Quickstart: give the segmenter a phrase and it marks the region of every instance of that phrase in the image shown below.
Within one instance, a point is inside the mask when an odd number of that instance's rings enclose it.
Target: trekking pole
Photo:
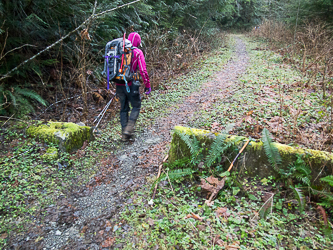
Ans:
[[[95,123],[98,119],[101,115],[102,115],[105,110],[106,109],[107,109],[109,105],[112,100],[112,98],[106,105],[103,109],[98,115],[94,121],[92,122]]]
[[[93,123],[95,123],[98,119],[98,122],[94,128],[93,131],[94,133],[97,128],[102,119],[103,119],[104,115],[106,112],[108,108],[111,104],[112,101],[116,95],[116,93],[107,104],[101,112],[94,121]]]

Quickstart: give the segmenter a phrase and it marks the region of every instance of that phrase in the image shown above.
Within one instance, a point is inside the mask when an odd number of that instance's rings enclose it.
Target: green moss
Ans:
[[[58,159],[59,155],[58,153],[58,149],[54,147],[49,147],[51,148],[48,148],[46,152],[42,157],[42,159],[46,161],[50,161]]]
[[[84,141],[90,141],[93,139],[92,130],[90,127],[84,126],[80,126],[76,124],[72,123],[56,122],[48,122],[47,124],[43,124],[38,126],[30,126],[26,131],[29,136],[35,137],[46,142],[50,142],[58,144],[61,151],[70,152],[79,148],[83,145]]]
[[[286,168],[297,159],[297,155],[301,155],[304,161],[311,167],[313,179],[319,175],[322,177],[333,172],[333,154],[327,152],[315,150],[298,148],[278,143],[273,143],[279,150],[282,160],[281,168]],[[251,142],[244,151],[244,155],[246,152],[246,170],[253,175],[266,176],[274,174],[274,170],[270,165],[263,149],[263,142],[259,141],[255,142],[251,141]],[[190,151],[187,146],[175,132],[174,132],[169,154],[169,163],[185,157],[190,157]],[[207,130],[193,129],[177,126],[173,130],[183,133],[185,133],[191,136],[195,136],[201,143],[205,143],[206,148],[208,148],[214,140],[216,135]],[[226,142],[234,141],[238,141],[238,145],[242,143],[246,137],[232,135],[227,137]]]

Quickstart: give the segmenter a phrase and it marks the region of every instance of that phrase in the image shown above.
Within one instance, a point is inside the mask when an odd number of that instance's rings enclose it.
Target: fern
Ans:
[[[173,180],[177,180],[183,177],[191,175],[195,172],[193,169],[189,168],[184,168],[186,169],[179,169],[173,170],[168,172],[168,176],[171,181]],[[163,177],[162,175],[162,180],[166,180],[167,178],[166,174],[164,174],[165,176]]]
[[[293,191],[298,201],[300,210],[302,212],[304,209],[305,205],[305,201],[303,192],[297,187],[290,186],[290,187]]]
[[[269,132],[265,127],[262,132],[262,140],[266,156],[267,156],[270,163],[276,171],[280,172],[277,166],[280,164],[281,164],[282,160],[279,152],[277,148],[272,142],[271,136]]]
[[[227,135],[225,134],[219,134],[213,142],[208,152],[208,156],[206,158],[206,166],[209,167],[221,156],[227,148],[225,142]]]
[[[274,199],[273,201],[274,194],[271,194],[271,197],[268,198],[259,210],[258,212],[259,212],[260,217],[266,219],[269,213],[272,213],[273,203]]]
[[[16,93],[17,93],[23,96],[30,98],[32,100],[34,100],[45,106],[47,105],[47,102],[39,95],[35,92],[31,90],[26,89],[22,89],[18,87],[15,87],[14,89]]]
[[[320,179],[322,181],[326,182],[331,186],[333,186],[333,175],[329,175],[331,176],[327,176]]]
[[[7,89],[4,93],[9,95],[10,99],[11,102],[15,109],[17,107],[17,103],[15,95],[10,91],[8,90]]]
[[[0,106],[1,104],[0,110],[1,114],[9,113],[17,113],[18,115],[19,116],[34,111],[34,108],[30,101],[36,101],[45,106],[46,106],[47,102],[40,96],[35,92],[31,90],[23,88],[21,88],[17,86],[13,88],[6,86],[1,86],[0,91],[1,91],[0,102]],[[5,106],[3,105],[6,101],[8,105]]]
[[[191,154],[191,163],[193,164],[197,163],[200,159],[202,149],[200,147],[200,143],[197,139],[193,133],[191,134],[193,134],[192,139],[188,134],[176,131],[175,133],[183,140],[189,149]]]
[[[190,168],[185,168],[183,169],[177,169],[169,171],[168,170],[168,175],[164,173],[157,179],[154,182],[151,188],[151,191],[155,186],[155,185],[162,181],[167,180],[173,181],[174,180],[178,180],[186,176],[192,175],[192,174],[196,172],[196,171]]]
[[[213,163],[217,160],[219,161],[221,160],[220,158],[223,153],[236,143],[237,142],[230,143],[226,143],[225,141],[228,135],[229,131],[233,128],[234,124],[230,124],[228,125],[227,125],[225,130],[221,131],[215,139],[211,145],[210,150],[209,148],[208,154],[206,158],[206,163],[205,163],[207,167],[211,167]]]
[[[175,160],[173,163],[164,163],[164,166],[169,168],[170,169],[174,169],[183,168],[189,164],[190,162],[190,158],[186,157],[183,157],[185,158]]]

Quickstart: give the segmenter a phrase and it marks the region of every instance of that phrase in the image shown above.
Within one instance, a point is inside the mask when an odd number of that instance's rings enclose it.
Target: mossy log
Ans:
[[[278,143],[273,143],[278,148],[283,162],[278,167],[285,169],[292,163],[296,161],[298,154],[310,166],[311,170],[312,180],[318,180],[322,177],[333,174],[333,154],[323,151],[308,149],[298,148]],[[267,177],[271,175],[276,175],[277,173],[271,166],[264,151],[263,144],[260,140],[255,142],[251,141],[242,154],[244,156],[242,161],[238,161],[236,168],[250,176]],[[174,132],[173,135],[169,155],[169,162],[171,163],[179,159],[190,156],[190,150],[182,139]],[[173,129],[181,133],[185,133],[191,136],[195,136],[199,141],[205,145],[205,150],[207,151],[217,135],[207,130],[203,130],[178,126]],[[225,141],[238,141],[238,144],[243,144],[248,138],[240,136],[228,135]]]
[[[34,126],[34,125],[30,126],[26,131],[27,134],[40,140],[47,142],[51,142],[59,145],[59,149],[63,152],[72,152],[82,147],[85,140],[86,141],[90,141],[94,139],[93,134],[92,128],[87,126],[81,126],[77,124],[73,123],[59,122],[49,122],[46,124],[38,125]]]

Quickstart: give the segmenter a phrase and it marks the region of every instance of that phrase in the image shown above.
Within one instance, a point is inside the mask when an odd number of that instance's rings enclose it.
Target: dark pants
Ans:
[[[140,94],[137,90],[136,92],[138,93],[133,93],[133,85],[134,87],[133,83],[130,87],[130,92],[128,93],[126,89],[126,86],[116,86],[116,92],[120,100],[121,105],[120,114],[120,120],[122,128],[123,132],[126,126],[127,126],[128,120],[132,120],[135,123],[138,117],[140,112],[141,104]],[[131,103],[132,109],[132,110],[129,117],[128,114],[130,110],[129,103]]]

